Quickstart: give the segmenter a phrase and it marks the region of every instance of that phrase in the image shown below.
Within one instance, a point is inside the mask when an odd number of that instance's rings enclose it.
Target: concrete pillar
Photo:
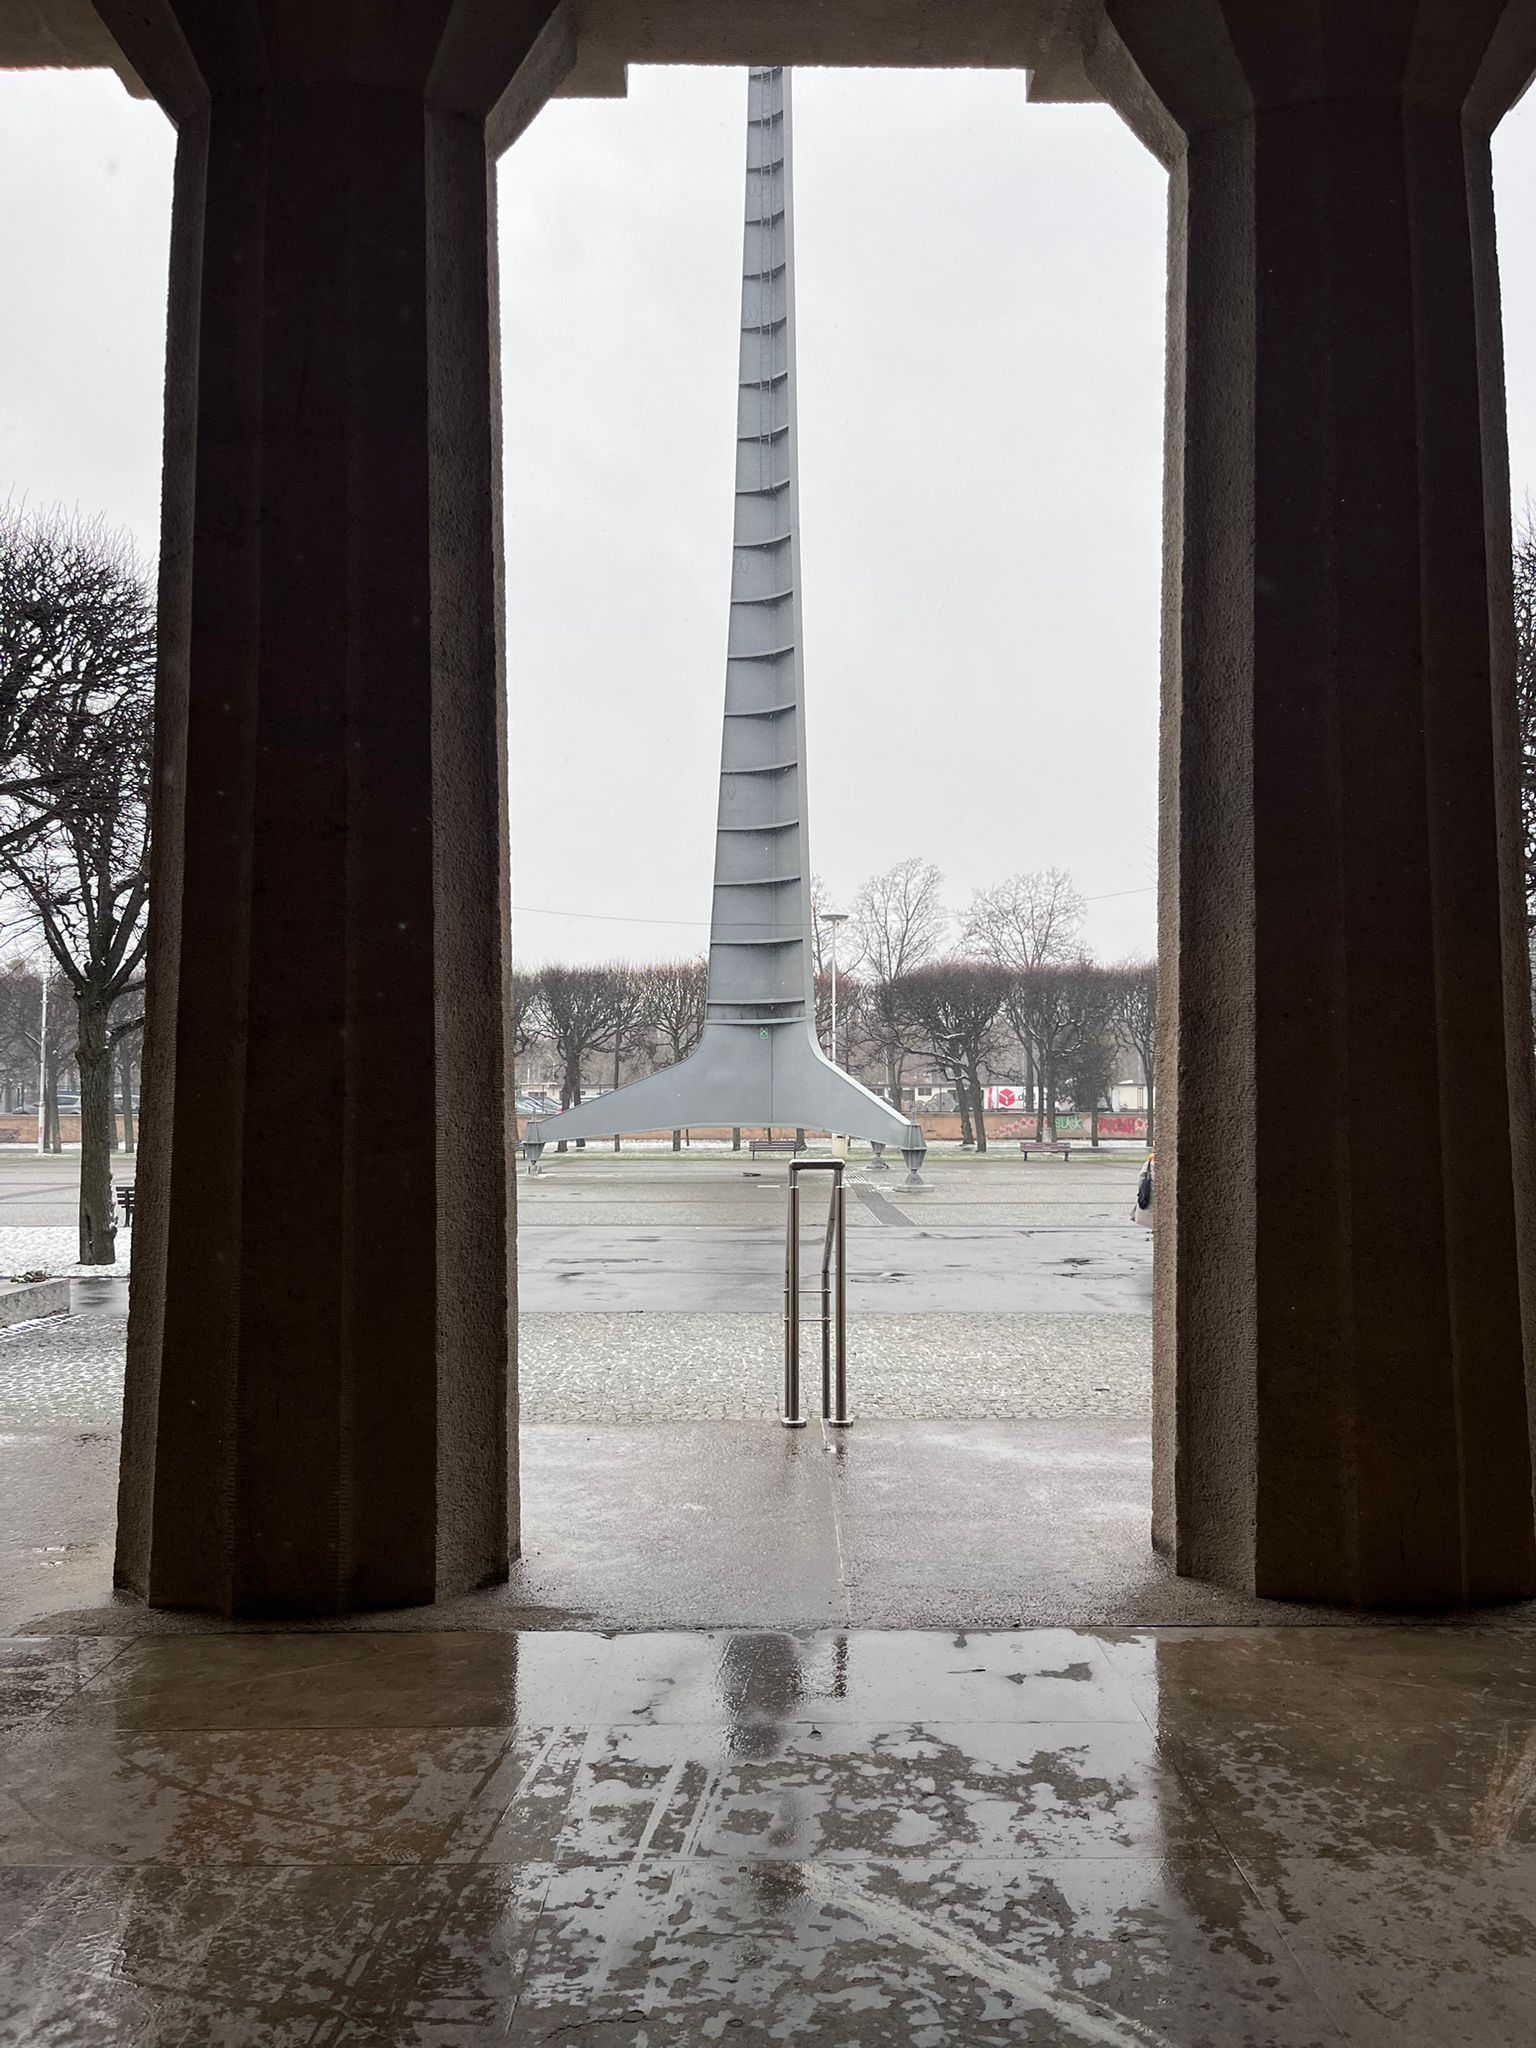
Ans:
[[[538,6],[461,1],[103,0],[102,14],[179,125],[170,308],[151,970],[117,1565],[119,1583],[157,1604],[249,1616],[319,1614],[432,1599],[504,1578],[516,1541],[509,1373],[513,1336],[512,1168],[508,1135],[506,742],[501,661],[494,256],[486,123],[560,69]]]
[[[1529,989],[1517,846],[1507,467],[1489,133],[1536,66],[1536,9],[1526,0],[1372,0],[1372,5],[1276,7],[1271,0],[1107,0],[1094,73],[1172,170],[1168,553],[1162,804],[1163,1029],[1159,1065],[1155,1538],[1184,1573],[1275,1596],[1406,1607],[1452,1606],[1536,1594],[1531,1442],[1536,1266]]]

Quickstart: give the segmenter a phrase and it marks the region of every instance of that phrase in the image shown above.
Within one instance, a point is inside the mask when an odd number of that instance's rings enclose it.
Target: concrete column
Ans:
[[[1106,0],[1094,73],[1171,169],[1168,563],[1162,783],[1162,1041],[1159,1066],[1155,1539],[1184,1573],[1275,1596],[1405,1607],[1451,1606],[1536,1594],[1531,1442],[1536,1274],[1529,985],[1517,851],[1509,503],[1489,133],[1536,66],[1536,9],[1526,0],[1372,0],[1372,5],[1277,7],[1269,0]]]
[[[501,660],[494,256],[486,123],[550,56],[545,7],[456,0],[224,0],[103,0],[103,14],[179,126],[170,305],[153,927],[117,1567],[119,1583],[157,1604],[252,1616],[318,1614],[437,1598],[505,1577],[515,1544],[512,1177],[508,1138],[506,741]]]

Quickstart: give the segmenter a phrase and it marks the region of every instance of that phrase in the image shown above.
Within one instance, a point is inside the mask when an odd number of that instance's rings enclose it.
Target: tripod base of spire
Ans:
[[[619,1136],[689,1127],[776,1127],[824,1130],[899,1150],[908,1167],[908,1183],[920,1183],[926,1143],[920,1128],[825,1057],[804,1022],[772,1025],[707,1024],[696,1051],[678,1064],[550,1118],[530,1122],[521,1146],[534,1169],[545,1146],[559,1141]]]

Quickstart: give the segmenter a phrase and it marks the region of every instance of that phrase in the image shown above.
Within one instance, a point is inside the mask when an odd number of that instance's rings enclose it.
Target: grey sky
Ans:
[[[953,903],[1018,867],[1065,865],[1093,898],[1089,939],[1104,958],[1152,946],[1162,384],[1164,177],[1108,109],[1028,108],[1018,74],[796,73],[797,242],[804,595],[814,861],[837,897],[908,852],[939,862]],[[552,104],[502,166],[501,192],[516,936],[523,960],[698,950],[707,913],[728,589],[745,82],[740,72],[633,71],[628,102]],[[5,76],[0,92],[0,492],[103,511],[153,549],[157,518],[163,316],[172,141],[162,117],[103,76]],[[1536,100],[1504,124],[1498,158],[1515,490],[1536,485]]]

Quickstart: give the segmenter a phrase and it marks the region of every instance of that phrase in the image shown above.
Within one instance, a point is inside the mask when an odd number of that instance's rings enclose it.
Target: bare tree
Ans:
[[[60,1084],[74,1056],[75,1034],[70,985],[49,960],[46,1053],[40,1043],[43,1020],[42,980],[39,968],[18,957],[0,967],[0,1055],[5,1065],[7,1083],[16,1090],[23,1102],[42,1086],[38,1106],[39,1132],[44,1149],[56,1153],[61,1150],[58,1098]]]
[[[809,900],[812,948],[813,979],[830,971],[834,930],[825,920],[833,908],[832,897],[822,876],[813,872],[809,886]],[[838,935],[837,951],[839,974],[857,968],[859,957],[847,938],[852,922],[840,920],[836,930]]]
[[[154,670],[154,609],[130,542],[98,520],[86,521],[58,510],[35,515],[9,503],[0,507],[0,854],[28,843],[55,818],[73,796],[74,748],[59,743],[62,726],[88,727],[96,715],[98,694],[116,695],[123,677]]]
[[[874,976],[886,982],[926,964],[937,956],[947,935],[950,919],[941,902],[942,874],[936,865],[913,856],[866,880],[854,899],[850,927],[858,954]]]
[[[1112,1082],[1116,1047],[1115,1018],[1116,983],[1113,973],[1085,959],[1049,970],[1065,983],[1071,1025],[1056,1055],[1055,1070],[1057,1081],[1068,1090],[1074,1107],[1090,1113],[1092,1144],[1098,1145],[1098,1115],[1107,1105]]]
[[[118,1002],[141,988],[146,926],[154,661],[154,606],[148,583],[127,545],[98,527],[11,520],[0,531],[0,610],[5,613],[0,701],[31,706],[16,757],[26,771],[0,788],[0,867],[34,907],[49,950],[73,992],[81,1099],[80,1262],[112,1263],[116,1233],[110,1164],[115,1125],[113,1078],[116,1039],[133,1026],[112,1022]]]
[[[829,964],[825,955],[825,933],[820,919],[831,909],[831,892],[816,873],[811,877],[811,975],[822,975]]]
[[[1067,870],[1052,868],[1018,873],[992,888],[975,891],[965,918],[963,938],[979,955],[1007,968],[1026,969],[1082,957],[1080,938],[1086,915],[1086,902]]]
[[[85,743],[98,754],[89,800],[73,800],[39,840],[7,859],[37,906],[48,945],[73,994],[81,1103],[80,1262],[108,1265],[114,1261],[116,1229],[110,1162],[116,1127],[114,1072],[119,1044],[142,1028],[142,1007],[127,999],[142,997],[148,887],[148,791],[151,749],[150,708],[147,702],[115,706],[120,718],[105,712],[93,738]]]
[[[1013,972],[1024,973],[1082,956],[1080,936],[1086,915],[1086,903],[1067,870],[1052,868],[1018,873],[992,888],[975,891],[964,922],[963,940],[976,953]],[[1025,1070],[1026,1097],[1032,1108],[1045,1112],[1044,1072],[1047,1051],[1031,1038],[1020,1035],[1019,1044]],[[1017,1004],[1009,1005],[1009,1016],[1016,1020],[1021,1011]]]
[[[884,1067],[886,1094],[895,1108],[902,1109],[904,1048],[884,993],[896,979],[934,960],[944,944],[951,920],[941,901],[942,876],[937,866],[912,857],[865,881],[855,898],[849,928],[871,984],[861,1019]]]
[[[623,1060],[644,1045],[647,1022],[647,997],[643,971],[624,963],[611,963],[606,970],[608,986],[605,1050],[612,1054],[612,1085],[615,1091],[620,1087]],[[612,1138],[613,1151],[621,1151],[621,1138],[616,1132]]]
[[[1121,1044],[1135,1055],[1141,1070],[1146,1099],[1146,1134],[1149,1147],[1154,1143],[1155,1067],[1157,1024],[1157,964],[1153,960],[1127,962],[1112,970],[1113,992],[1111,1014],[1113,1028]]]
[[[0,964],[0,1083],[5,1091],[7,1111],[23,1106],[31,1089],[37,1086],[40,1065],[34,1035],[41,1022],[40,984],[21,957],[13,957]]]
[[[120,997],[113,1007],[110,1023],[114,1048],[122,1132],[122,1147],[125,1152],[136,1151],[136,1105],[141,1062],[144,1005],[142,985],[137,985]]]
[[[603,1048],[607,1032],[609,1001],[607,969],[549,964],[539,971],[538,1000],[544,1028],[561,1070],[560,1097],[562,1110],[581,1104],[584,1067],[588,1057]],[[560,1140],[557,1149],[565,1150],[565,1140]]]
[[[1083,1060],[1089,1039],[1108,1031],[1105,976],[1086,959],[1015,969],[1005,977],[1003,1007],[1016,1037],[1033,1048],[1039,1075],[1040,1133],[1042,1140],[1054,1142],[1058,1091],[1063,1082],[1069,1080],[1074,1062]]]
[[[638,970],[643,984],[645,1021],[665,1058],[662,1065],[676,1065],[696,1048],[705,1026],[708,963],[703,957],[652,963]]]
[[[973,1129],[977,1150],[984,1153],[987,1145],[981,1071],[993,1058],[994,1037],[1009,978],[1005,970],[990,962],[953,958],[912,970],[890,983],[891,1012],[908,1052],[932,1059],[956,1088],[964,1138],[967,1124]]]
[[[704,1029],[709,967],[706,957],[655,963],[641,970],[644,997],[644,1021],[657,1048],[666,1055],[662,1065],[675,1065],[695,1050]],[[682,1131],[674,1128],[671,1141],[674,1152],[682,1150]]]
[[[531,975],[514,972],[511,979],[508,1025],[514,1054],[523,1055],[545,1036],[540,980],[537,974]]]
[[[835,1053],[839,1065],[851,1069],[854,1047],[863,1026],[867,987],[857,974],[846,970],[839,962],[836,984],[836,1034],[834,1046],[833,1032],[832,977],[830,969],[815,976],[813,995],[817,1042],[830,1058]]]

